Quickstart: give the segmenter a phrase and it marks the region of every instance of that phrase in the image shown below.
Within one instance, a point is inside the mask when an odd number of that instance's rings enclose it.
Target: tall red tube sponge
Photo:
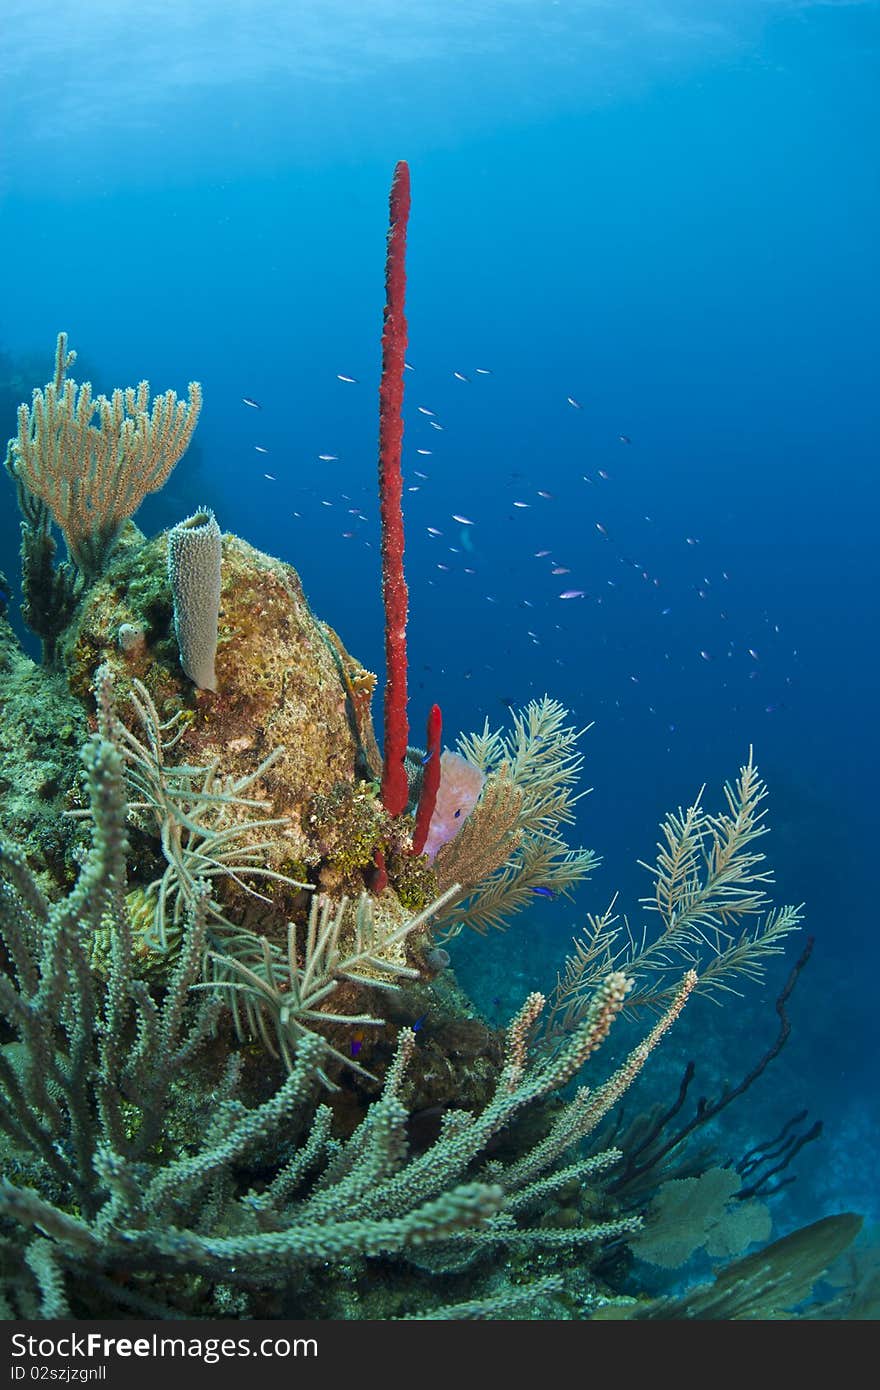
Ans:
[[[413,854],[421,854],[424,849],[430,824],[435,808],[440,781],[441,769],[441,753],[440,744],[442,728],[442,719],[440,707],[434,703],[430,710],[427,725],[427,756],[418,806],[412,844]]]
[[[384,740],[381,797],[384,807],[392,817],[403,813],[408,801],[408,784],[404,763],[408,743],[406,630],[408,597],[403,565],[404,543],[401,458],[403,433],[402,412],[407,331],[404,312],[406,231],[410,206],[410,185],[408,165],[402,160],[396,164],[390,192],[390,213],[386,259],[386,298],[382,344],[382,368],[379,395],[379,474],[383,597],[385,621],[386,682],[384,696]]]

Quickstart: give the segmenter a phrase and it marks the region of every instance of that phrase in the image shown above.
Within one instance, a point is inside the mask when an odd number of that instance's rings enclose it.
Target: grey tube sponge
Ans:
[[[198,688],[216,691],[215,661],[218,635],[221,577],[221,534],[213,512],[207,508],[198,511],[172,528],[168,537],[168,573],[173,599],[174,626],[183,670]]]

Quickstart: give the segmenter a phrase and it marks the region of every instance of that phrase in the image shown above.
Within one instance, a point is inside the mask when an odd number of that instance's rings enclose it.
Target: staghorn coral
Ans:
[[[216,1312],[229,1284],[250,1291],[251,1306],[264,1313],[279,1289],[295,1296],[311,1266],[339,1265],[354,1255],[399,1255],[432,1242],[452,1258],[463,1240],[476,1251],[598,1245],[636,1227],[632,1216],[566,1231],[528,1224],[528,1213],[561,1183],[613,1164],[616,1150],[555,1167],[607,1114],[681,1010],[695,981],[688,975],[663,1018],[615,1073],[595,1091],[584,1088],[562,1106],[547,1136],[513,1161],[485,1160],[486,1146],[524,1110],[564,1085],[602,1044],[621,1009],[630,983],[618,972],[604,980],[582,1025],[554,1059],[530,1058],[527,1038],[544,1000],[533,994],[508,1030],[505,1057],[493,1095],[479,1116],[458,1111],[422,1155],[409,1156],[401,1088],[417,1042],[414,1032],[403,1028],[379,1098],[346,1142],[331,1139],[331,1111],[314,1103],[311,1079],[327,1049],[314,1032],[302,1033],[283,1084],[258,1105],[240,1101],[241,1062],[227,1042],[212,1058],[213,1090],[196,1094],[184,1080],[197,1068],[218,1020],[215,992],[192,999],[206,932],[208,885],[199,884],[184,923],[179,957],[157,1005],[135,971],[130,919],[124,891],[127,844],[123,762],[115,744],[98,733],[84,752],[93,826],[91,851],[73,891],[55,903],[46,901],[17,851],[4,845],[0,861],[0,924],[13,969],[0,978],[0,1008],[19,1043],[0,1048],[0,1123],[14,1156],[0,1193],[0,1262],[3,1308],[18,1316],[94,1316],[116,1307],[164,1317],[185,1311]],[[89,967],[82,930],[100,932],[112,918],[112,956],[105,986]],[[316,954],[325,953],[338,935],[336,922],[315,919]],[[181,1124],[188,1140],[182,1145],[172,1137]]]

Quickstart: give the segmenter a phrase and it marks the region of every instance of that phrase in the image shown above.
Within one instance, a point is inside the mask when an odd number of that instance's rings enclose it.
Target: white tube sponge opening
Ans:
[[[221,535],[213,510],[201,509],[172,528],[168,536],[168,573],[173,599],[174,626],[183,670],[196,686],[214,692],[216,688],[215,661],[217,646],[221,580]]]

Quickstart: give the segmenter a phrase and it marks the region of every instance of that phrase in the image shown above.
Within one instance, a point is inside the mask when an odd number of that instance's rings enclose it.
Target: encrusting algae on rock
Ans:
[[[170,597],[165,576],[165,535],[146,541],[130,525],[105,572],[88,591],[66,637],[64,653],[72,690],[94,711],[93,681],[97,667],[106,666],[113,676],[120,716],[133,732],[138,723],[126,700],[134,679],[142,681],[164,720],[183,711],[185,726],[177,744],[176,760],[202,766],[217,762],[232,782],[252,773],[271,751],[276,758],[250,794],[267,805],[271,817],[286,820],[266,853],[265,866],[286,873],[292,863],[317,868],[326,857],[320,836],[312,833],[315,800],[334,796],[339,800],[374,774],[364,754],[364,732],[372,736],[371,723],[354,726],[340,664],[357,671],[359,665],[326,636],[322,624],[314,617],[294,568],[258,551],[233,534],[223,535],[221,601],[216,662],[218,693],[197,690],[181,671],[171,619]],[[144,631],[144,644],[133,651],[120,648],[119,630],[127,623]],[[382,836],[378,824],[366,852],[365,868]]]

